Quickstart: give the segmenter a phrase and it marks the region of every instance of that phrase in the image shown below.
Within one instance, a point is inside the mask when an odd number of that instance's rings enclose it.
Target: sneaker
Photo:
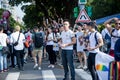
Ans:
[[[10,69],[5,69],[2,71],[6,72]]]
[[[76,68],[80,69],[78,68],[84,68],[82,67],[84,66],[80,65]]]
[[[51,63],[48,67],[48,68],[52,67]]]
[[[0,73],[3,73],[5,71],[1,70]]]
[[[54,68],[56,66],[52,65],[51,68]]]
[[[83,68],[84,70],[88,68],[87,67],[86,64]]]
[[[41,70],[41,67],[38,67],[38,70]]]
[[[34,70],[37,66],[38,68],[38,64],[35,64],[33,68]]]

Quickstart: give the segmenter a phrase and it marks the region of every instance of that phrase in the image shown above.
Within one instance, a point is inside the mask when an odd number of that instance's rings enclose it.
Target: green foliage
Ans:
[[[73,15],[73,9],[76,5],[77,7],[77,4],[78,0],[17,0],[14,0],[10,1],[11,5],[17,5],[23,3],[32,2],[33,4],[33,1],[34,1],[35,4],[27,6],[24,6],[23,11],[24,11],[26,15],[24,16],[23,20],[28,28],[28,26],[31,27],[35,25],[37,25],[37,23],[38,23],[42,24],[43,20],[43,18],[53,19],[58,20],[58,18],[62,18],[60,17],[67,19],[65,18],[70,19],[74,18],[70,16]]]
[[[120,12],[120,6],[119,8],[120,4],[119,0],[93,0],[93,3],[92,1],[91,5],[93,8],[93,12],[92,19],[95,19],[107,16],[118,13]]]
[[[100,32],[106,27],[104,25],[98,25],[98,31]]]

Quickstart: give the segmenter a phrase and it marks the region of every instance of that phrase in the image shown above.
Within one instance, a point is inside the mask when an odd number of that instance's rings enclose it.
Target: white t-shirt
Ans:
[[[105,38],[106,32],[110,37],[111,35],[107,29],[105,29],[107,28],[103,29],[101,33],[103,38]]]
[[[114,50],[115,42],[120,38],[113,37],[111,37],[111,49]],[[120,30],[116,30],[116,28],[112,33],[112,35],[117,36],[119,36],[120,37]]]
[[[4,33],[0,33],[0,46],[7,46],[6,39],[7,41],[7,35]]]
[[[48,38],[47,45],[53,45],[54,44],[53,39],[53,33],[50,33],[47,38],[47,40]]]
[[[84,40],[83,43],[81,46],[80,43],[79,38],[84,36],[84,33],[82,32],[78,32],[76,33],[77,41],[77,52],[83,51],[84,47],[85,49]],[[82,40],[83,40],[83,39],[82,38]]]
[[[95,34],[96,33],[96,37],[97,39],[97,40],[102,38],[102,36],[98,31],[97,34],[96,31],[92,33],[90,33],[89,40],[90,44],[90,48],[95,48],[96,44]],[[91,51],[88,52],[93,53],[99,52],[99,48],[95,49]]]
[[[20,33],[20,36],[18,41],[18,45],[13,47],[16,49],[14,50],[23,50],[24,49],[24,45],[25,37],[23,33]],[[11,43],[15,43],[17,41],[19,34],[19,32],[15,32],[11,34],[11,40],[10,38]]]
[[[72,37],[75,37],[74,33],[70,30],[66,31],[63,31],[61,34],[62,44],[67,44],[72,42]],[[69,46],[68,46],[64,48],[61,49],[65,50],[73,50],[73,45]]]

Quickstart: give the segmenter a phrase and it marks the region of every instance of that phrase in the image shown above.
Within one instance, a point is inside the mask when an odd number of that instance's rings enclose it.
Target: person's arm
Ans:
[[[115,17],[115,18],[108,19],[108,20],[104,22],[104,25],[110,24],[112,21],[117,21],[119,19]]]
[[[97,38],[98,44],[93,48],[89,47],[87,48],[89,51],[94,50],[101,47],[102,45],[103,47],[104,42],[103,44],[103,40],[102,35],[98,34],[97,33],[97,37],[100,37],[98,38]]]

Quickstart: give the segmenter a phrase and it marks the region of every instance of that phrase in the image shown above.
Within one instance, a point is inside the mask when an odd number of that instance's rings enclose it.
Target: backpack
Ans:
[[[34,44],[35,44],[35,48],[39,48],[43,46],[43,34],[41,33],[35,33]]]
[[[105,43],[108,47],[109,49],[111,46],[111,38],[106,32],[105,37]]]

